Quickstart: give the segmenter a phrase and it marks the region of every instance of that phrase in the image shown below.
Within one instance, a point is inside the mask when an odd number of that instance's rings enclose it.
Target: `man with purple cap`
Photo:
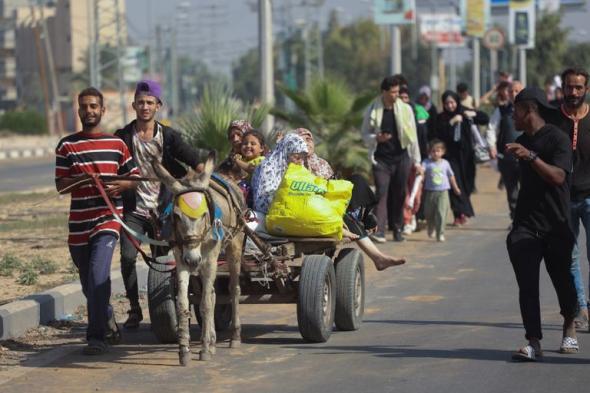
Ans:
[[[152,157],[157,157],[170,174],[178,179],[186,175],[186,171],[179,161],[193,168],[197,167],[199,154],[184,141],[179,132],[156,121],[156,114],[162,108],[161,87],[158,82],[151,80],[143,80],[137,83],[132,106],[136,113],[136,119],[123,128],[116,131],[115,135],[122,139],[127,146],[143,177],[156,177],[151,164]],[[152,222],[150,220],[151,214],[157,211],[160,192],[160,182],[139,182],[137,189],[123,193],[124,219],[127,225],[137,232],[154,237]],[[128,329],[137,328],[143,317],[139,301],[136,268],[137,251],[129,239],[125,236],[121,236],[121,270],[126,291],[126,295],[130,302],[129,316],[123,327]],[[159,250],[157,254],[162,255],[168,250]]]

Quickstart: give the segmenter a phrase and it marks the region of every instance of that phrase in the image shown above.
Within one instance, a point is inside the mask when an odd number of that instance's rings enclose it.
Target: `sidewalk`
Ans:
[[[39,157],[53,155],[58,141],[59,141],[59,137],[55,136],[11,136],[9,137],[0,137],[0,160],[16,159],[20,158]]]
[[[75,312],[78,307],[85,304],[86,300],[82,292],[80,283],[77,281],[72,283],[59,286],[50,290],[28,296],[22,299],[0,306],[0,340],[6,340],[21,336],[29,329],[38,327],[51,321],[63,319]],[[111,270],[111,279],[112,293],[124,293],[124,287],[121,274],[117,266],[117,270]],[[138,282],[143,283],[147,282],[148,267],[139,262],[137,266]]]

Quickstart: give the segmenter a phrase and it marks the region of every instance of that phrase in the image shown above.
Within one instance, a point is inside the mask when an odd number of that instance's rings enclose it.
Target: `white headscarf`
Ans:
[[[288,159],[290,154],[301,153],[308,153],[307,143],[298,135],[293,133],[289,133],[278,143],[272,152],[255,170],[252,180],[252,184],[254,204],[254,210],[266,214],[285,173],[289,164]]]

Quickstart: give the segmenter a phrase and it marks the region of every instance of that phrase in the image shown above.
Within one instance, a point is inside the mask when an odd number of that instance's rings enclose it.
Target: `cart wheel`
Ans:
[[[176,304],[175,300],[176,296],[175,271],[169,272],[160,272],[150,268],[148,275],[148,303],[151,322],[151,328],[157,339],[161,343],[177,343],[177,321]]]
[[[336,327],[340,330],[347,331],[358,330],[362,322],[364,312],[365,292],[364,280],[365,276],[363,258],[361,253],[358,249],[352,248],[344,248],[338,255],[336,262],[336,304],[335,321]]]
[[[329,338],[331,334],[334,321],[335,305],[335,276],[333,264],[329,257],[322,255],[311,255],[304,257],[299,283],[297,310],[297,315],[299,330],[303,338],[308,341],[315,342],[326,342]]]
[[[214,314],[214,318],[215,330],[218,332],[226,331],[230,327],[232,319],[232,304],[216,304]],[[202,318],[200,314],[200,309],[198,304],[194,304],[194,311],[196,319],[200,327],[202,327]]]

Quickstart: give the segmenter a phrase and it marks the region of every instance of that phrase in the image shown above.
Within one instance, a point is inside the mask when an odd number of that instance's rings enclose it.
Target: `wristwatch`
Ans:
[[[539,154],[533,151],[529,151],[529,153],[527,157],[523,158],[523,160],[530,162],[531,162],[537,159]]]

